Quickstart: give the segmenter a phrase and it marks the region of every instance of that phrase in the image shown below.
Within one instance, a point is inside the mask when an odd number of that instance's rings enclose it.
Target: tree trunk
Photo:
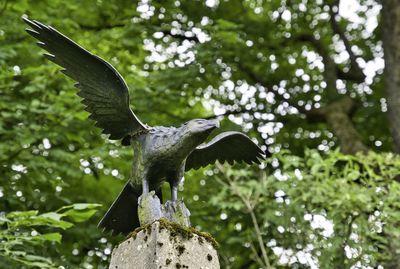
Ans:
[[[355,107],[355,103],[349,96],[345,96],[340,99],[325,106],[319,109],[313,110],[307,114],[310,119],[316,118],[320,120],[322,119],[326,122],[328,126],[333,132],[338,139],[338,142],[342,152],[346,154],[355,154],[358,152],[367,152],[368,148],[362,141],[362,137],[356,129],[351,119],[352,109],[353,111]]]
[[[384,56],[385,64],[384,83],[386,96],[388,107],[388,116],[390,124],[390,127],[394,143],[394,151],[400,154],[400,0],[385,0],[381,2],[383,6],[382,17],[382,25]]]
[[[388,117],[393,141],[394,151],[400,154],[400,4],[399,0],[382,0],[382,37],[384,52],[385,69],[384,74],[384,83],[385,91],[388,107]],[[389,238],[389,246],[392,257],[388,264],[388,269],[396,269],[400,267],[399,243],[399,238]]]

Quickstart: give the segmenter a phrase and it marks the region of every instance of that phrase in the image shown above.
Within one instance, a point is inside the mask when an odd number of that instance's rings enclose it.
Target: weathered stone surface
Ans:
[[[144,194],[139,197],[138,212],[139,221],[142,226],[148,224],[150,224],[159,219],[164,218],[179,224],[183,226],[190,227],[190,213],[182,200],[178,200],[174,203],[169,201],[162,205],[159,199],[153,190],[150,193]]]
[[[139,221],[141,225],[152,223],[156,220],[157,220],[163,217],[162,207],[161,204],[160,200],[155,193],[155,191],[152,191],[139,197],[138,212]]]
[[[168,201],[163,205],[162,206],[163,217],[171,221],[179,224],[186,227],[190,227],[190,213],[189,211],[182,200],[177,200],[175,204],[170,201]]]
[[[116,247],[113,251],[109,269],[148,269],[175,268],[210,269],[219,269],[220,267],[217,252],[207,238],[197,234],[191,233],[184,236],[172,228],[161,225],[158,220],[130,238],[126,240]]]

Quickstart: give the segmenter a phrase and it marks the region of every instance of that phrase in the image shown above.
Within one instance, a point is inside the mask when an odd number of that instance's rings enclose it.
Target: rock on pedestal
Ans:
[[[142,226],[148,224],[150,224],[159,219],[164,218],[168,220],[179,224],[183,226],[190,227],[190,213],[184,204],[183,200],[179,200],[174,203],[169,201],[162,205],[159,199],[155,193],[155,191],[150,192],[139,197],[138,212],[139,221]]]
[[[114,248],[109,269],[154,269],[167,268],[182,269],[186,268],[201,269],[219,269],[220,267],[217,253],[215,248],[216,244],[215,240],[208,234],[197,231],[192,228],[187,228],[177,224],[162,219],[137,229],[132,233],[130,237],[115,248]]]

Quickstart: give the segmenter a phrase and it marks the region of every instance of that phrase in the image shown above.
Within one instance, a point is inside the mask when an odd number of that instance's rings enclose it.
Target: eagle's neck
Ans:
[[[211,132],[211,130],[205,130],[204,132],[198,133],[193,133],[187,126],[183,126],[179,128],[178,127],[179,131],[177,133],[177,144],[179,145],[180,149],[185,156],[186,157],[199,145],[205,141]]]

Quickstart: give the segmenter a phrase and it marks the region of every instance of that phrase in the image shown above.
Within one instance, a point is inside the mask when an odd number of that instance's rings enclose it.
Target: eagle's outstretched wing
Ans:
[[[90,118],[96,121],[96,126],[102,128],[104,133],[110,135],[110,139],[120,139],[130,134],[133,134],[148,129],[134,114],[129,106],[129,98],[128,87],[123,79],[113,66],[97,56],[89,52],[50,26],[45,25],[37,21],[24,18],[22,19],[33,29],[25,29],[30,35],[39,40],[38,45],[49,52],[45,57],[64,68],[61,72],[78,82],[74,85],[79,89],[78,95],[83,98],[82,103],[86,105],[85,110],[91,113]]]
[[[249,138],[243,133],[230,131],[232,132],[224,132],[218,135],[209,142],[199,146],[188,156],[186,161],[185,170],[196,169],[215,163],[217,160],[222,163],[227,162],[232,165],[234,161],[241,162],[245,162],[249,164],[254,163],[260,164],[260,159],[265,159],[265,153]]]

